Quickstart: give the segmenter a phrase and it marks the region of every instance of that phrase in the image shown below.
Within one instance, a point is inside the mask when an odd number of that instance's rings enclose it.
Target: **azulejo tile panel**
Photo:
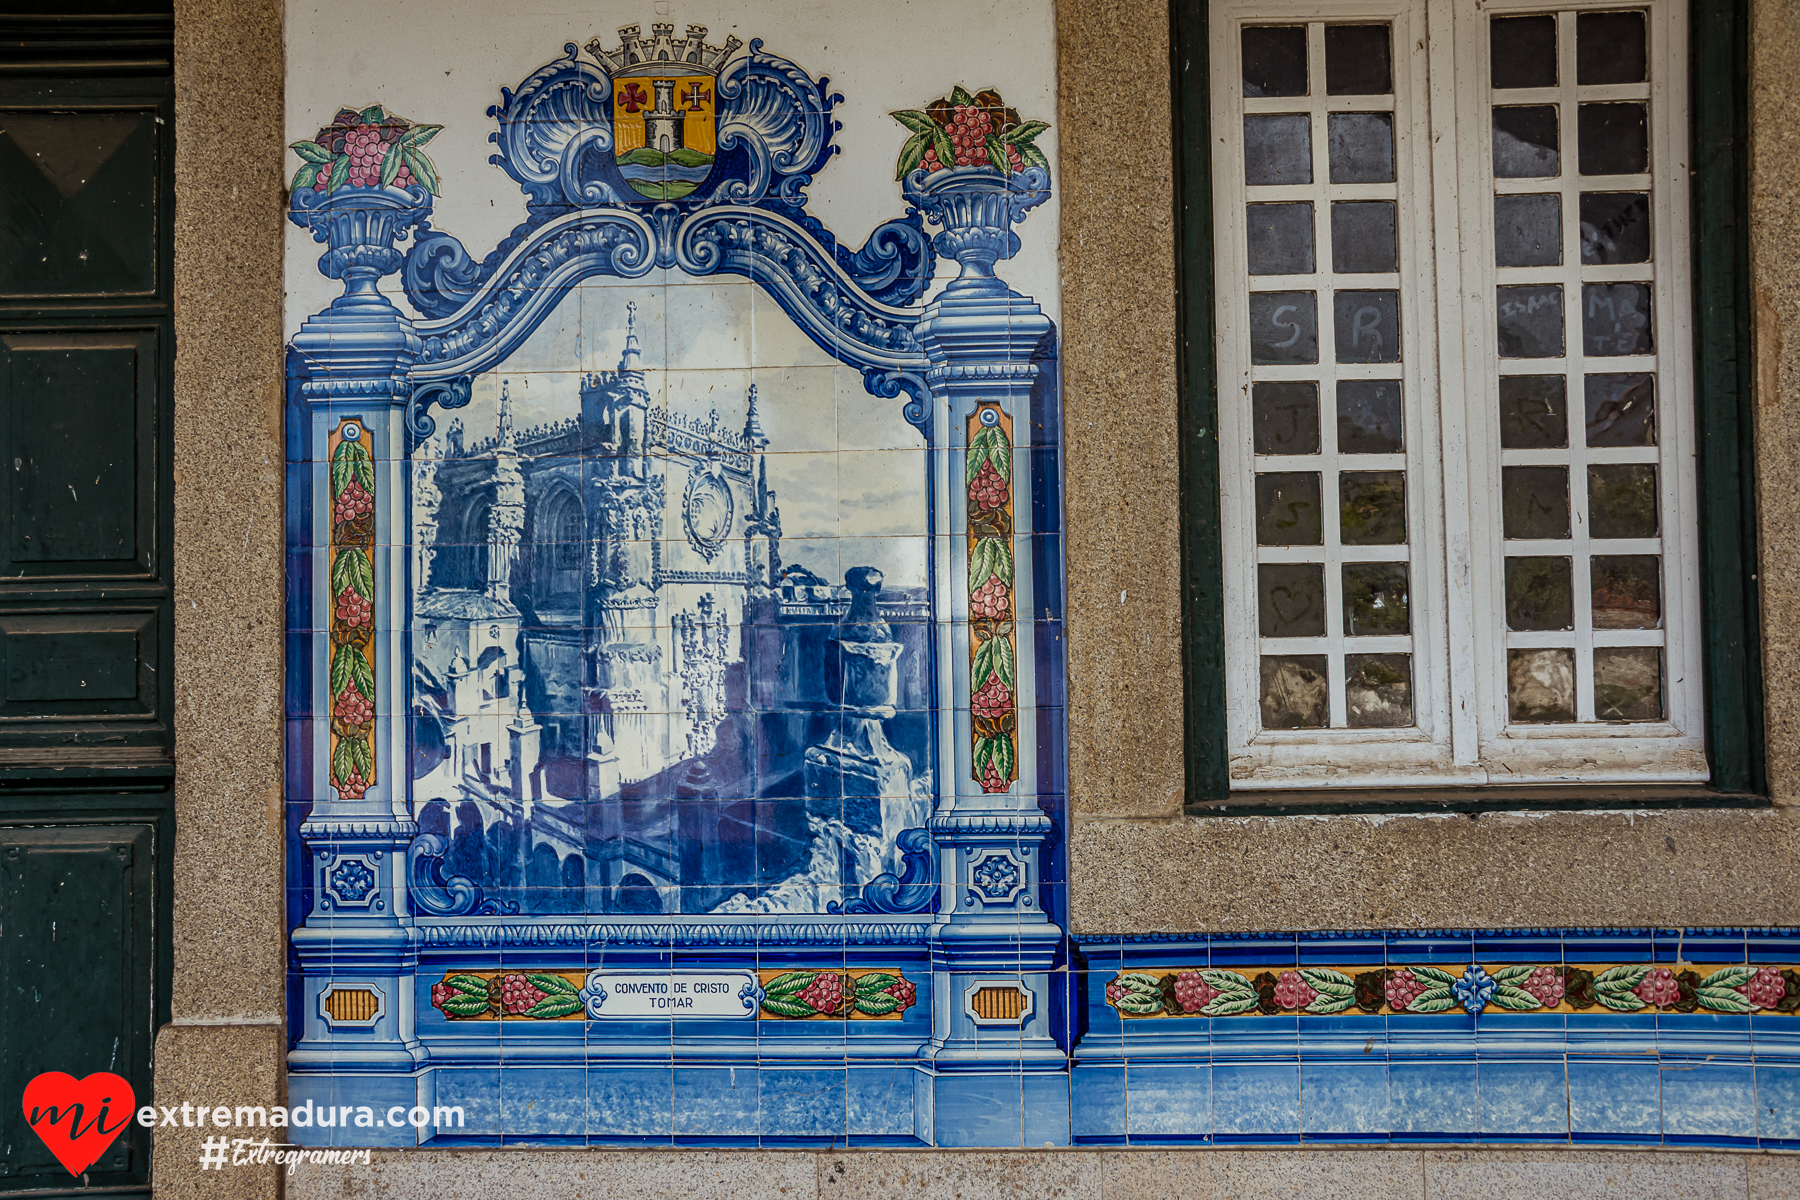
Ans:
[[[1796,942],[1773,931],[1433,932],[1077,940],[1066,934],[1061,531],[1053,16],[1050,4],[710,7],[675,22],[623,9],[596,35],[588,12],[491,14],[462,0],[434,7],[431,23],[337,1],[294,7],[288,405],[290,1096],[320,1118],[292,1129],[297,1141],[362,1145],[1001,1145],[1513,1140],[1787,1145],[1794,1137]],[[354,26],[363,42],[355,62],[324,50]]]
[[[372,82],[333,58],[295,62],[288,421],[290,574],[289,763],[294,1095],[336,1105],[352,1094],[461,1115],[424,1126],[316,1124],[301,1137],[408,1145],[462,1139],[940,1142],[939,1124],[1006,1094],[1009,1113],[964,1128],[1067,1131],[1069,1019],[1053,841],[1061,813],[1061,648],[1060,611],[1055,220],[1051,7],[977,15],[1016,49],[1005,64],[943,48],[891,15],[799,6],[680,25],[621,13],[611,32],[571,40],[564,20],[494,24],[475,4],[450,4],[432,17],[444,62],[420,60],[407,21],[377,22],[366,60],[391,64]],[[291,12],[299,46],[334,24],[370,28],[367,12],[341,3]],[[496,49],[462,52],[455,30],[480,26]],[[610,1070],[630,1071],[641,1086],[595,1085]]]

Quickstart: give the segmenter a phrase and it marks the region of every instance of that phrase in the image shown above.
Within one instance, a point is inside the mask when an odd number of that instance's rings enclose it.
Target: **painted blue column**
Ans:
[[[939,694],[956,698],[939,751],[940,799],[929,827],[939,853],[940,906],[933,932],[933,1121],[936,1144],[999,1146],[1068,1142],[1067,1056],[1051,1034],[1051,978],[1063,935],[1046,911],[1041,872],[1053,826],[1038,802],[1032,564],[1030,402],[1038,366],[1034,361],[1054,328],[1039,306],[1009,288],[993,269],[1021,246],[1013,227],[1049,196],[1048,172],[1034,167],[1006,175],[984,166],[914,173],[906,179],[906,196],[940,230],[934,248],[960,263],[961,273],[926,310],[918,326],[933,402],[931,429],[937,522],[936,591],[947,600],[938,633]]]
[[[419,342],[410,323],[376,286],[403,262],[394,244],[431,213],[431,195],[422,188],[342,186],[332,193],[303,188],[294,193],[290,218],[330,247],[319,263],[324,274],[344,281],[344,294],[304,324],[291,343],[289,393],[290,493],[290,546],[309,557],[310,578],[331,580],[299,601],[310,614],[304,639],[310,685],[308,816],[300,827],[312,904],[291,939],[303,974],[300,991],[302,1035],[289,1057],[292,1105],[430,1105],[418,1079],[427,1055],[416,1036],[413,986],[418,953],[407,888],[408,849],[418,831],[409,809],[406,629],[410,598],[407,409],[413,390],[409,375]],[[311,1144],[413,1144],[431,1130],[322,1126],[292,1130],[295,1139]],[[332,1086],[331,1075],[365,1077],[353,1090]]]

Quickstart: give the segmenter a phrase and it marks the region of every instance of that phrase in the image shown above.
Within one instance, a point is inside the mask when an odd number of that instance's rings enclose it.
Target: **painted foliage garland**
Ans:
[[[330,485],[333,509],[332,518],[330,580],[333,609],[330,632],[331,654],[329,677],[331,724],[330,782],[342,799],[360,799],[374,782],[374,713],[373,606],[375,595],[373,563],[375,478],[368,431],[361,423],[353,419],[342,421],[330,440]]]
[[[783,972],[764,981],[761,1008],[764,1015],[792,1019],[819,1017],[849,1018],[853,1016],[878,1017],[901,1014],[916,1003],[916,986],[898,973],[875,971],[860,973],[807,970]]]
[[[578,985],[560,975],[541,972],[512,972],[487,975],[453,972],[431,988],[431,1004],[453,1019],[522,1017],[532,1019],[559,1019],[579,1014],[583,1007]]]
[[[1106,1001],[1126,1017],[1273,1015],[1286,1012],[1333,1016],[1355,1008],[1370,1014],[1438,1014],[1461,1008],[1471,1014],[1487,1011],[1579,1011],[1583,1010],[1751,1013],[1759,1011],[1791,1014],[1800,1009],[1800,971],[1770,966],[1727,965],[1709,968],[1624,964],[1592,970],[1568,965],[1513,964],[1488,970],[1474,963],[1459,973],[1435,966],[1419,965],[1352,972],[1328,967],[1307,967],[1250,975],[1236,970],[1199,968],[1123,972],[1106,985]]]
[[[1016,654],[1014,623],[1014,560],[1012,546],[1012,452],[1011,421],[996,404],[983,403],[969,419],[966,464],[971,714],[973,743],[972,774],[985,793],[1005,792],[1017,777]]]

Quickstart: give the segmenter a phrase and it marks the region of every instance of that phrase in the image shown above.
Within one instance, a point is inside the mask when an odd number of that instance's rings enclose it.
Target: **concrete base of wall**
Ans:
[[[287,1200],[382,1196],[391,1200],[433,1200],[446,1195],[554,1195],[560,1200],[603,1200],[628,1195],[646,1200],[812,1200],[829,1196],[903,1196],[911,1200],[966,1200],[994,1195],[1016,1200],[1139,1200],[1280,1197],[1286,1200],[1380,1195],[1385,1200],[1546,1196],[1633,1200],[1645,1195],[1756,1200],[1800,1197],[1800,1158],[1757,1154],[1693,1154],[1650,1151],[1450,1149],[1207,1151],[862,1152],[377,1152],[371,1166],[305,1166],[287,1180]]]

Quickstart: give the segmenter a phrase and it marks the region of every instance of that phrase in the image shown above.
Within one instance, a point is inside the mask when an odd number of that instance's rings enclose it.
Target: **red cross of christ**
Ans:
[[[681,97],[688,111],[703,111],[703,105],[712,99],[710,91],[702,89],[698,83],[691,83]]]
[[[633,114],[639,112],[644,106],[649,96],[636,82],[626,83],[620,94],[620,100],[625,112]]]

